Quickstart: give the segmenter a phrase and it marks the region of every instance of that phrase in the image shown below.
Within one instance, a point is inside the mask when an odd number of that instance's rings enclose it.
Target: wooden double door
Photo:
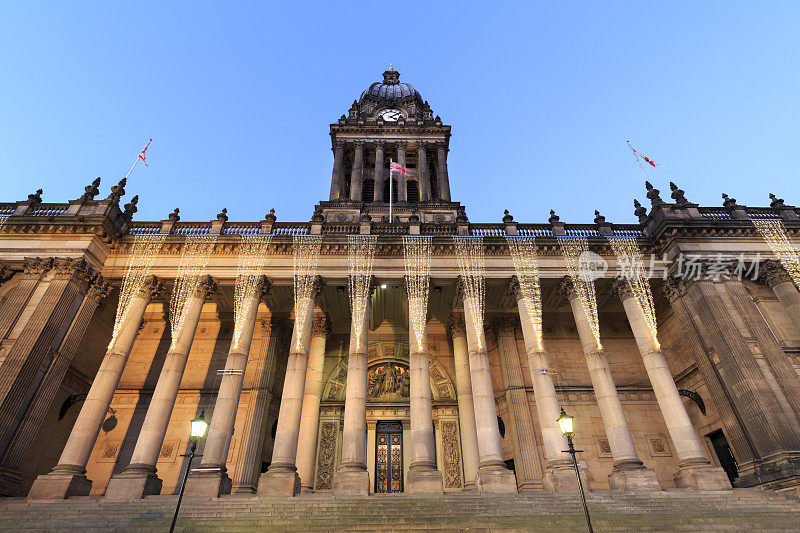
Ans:
[[[375,493],[396,493],[403,492],[403,438],[401,422],[378,422],[376,426],[376,438]]]

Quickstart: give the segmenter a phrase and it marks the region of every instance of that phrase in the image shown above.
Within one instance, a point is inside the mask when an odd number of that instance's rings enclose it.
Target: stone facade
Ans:
[[[389,69],[331,129],[334,162],[330,197],[316,206],[309,222],[279,222],[273,211],[257,222],[229,222],[225,214],[210,222],[181,222],[177,212],[160,222],[132,221],[135,201],[121,208],[124,180],[102,201],[95,181],[78,200],[62,204],[43,203],[38,192],[25,201],[0,205],[0,490],[3,495],[46,498],[88,495],[127,500],[155,493],[176,494],[186,467],[190,421],[202,412],[223,432],[203,469],[190,472],[188,493],[216,496],[231,493],[283,494],[287,499],[301,491],[368,494],[375,491],[377,438],[384,421],[401,424],[403,486],[408,490],[432,493],[542,491],[573,492],[577,483],[551,413],[561,407],[574,416],[581,474],[591,490],[649,491],[654,489],[717,490],[734,486],[796,491],[800,485],[800,292],[748,218],[780,219],[794,243],[800,231],[799,211],[782,203],[752,209],[727,200],[722,208],[691,205],[676,186],[671,204],[648,182],[649,210],[637,203],[638,224],[566,224],[553,214],[548,224],[518,223],[507,213],[500,223],[470,223],[461,204],[451,201],[447,159],[450,130],[416,91]],[[355,426],[346,414],[349,380],[351,315],[347,294],[347,238],[351,234],[379,235],[374,270],[377,284],[366,313],[365,376],[366,417]],[[234,286],[242,234],[270,234],[269,290],[259,292],[248,353],[232,351]],[[194,314],[183,354],[170,337],[169,304],[187,235],[216,234],[204,292],[193,295]],[[614,281],[621,271],[606,237],[629,235],[665,266],[651,278],[660,344],[649,344],[630,292]],[[602,350],[587,349],[585,313],[562,281],[567,269],[556,237],[582,234],[608,268],[595,279]],[[409,353],[408,302],[403,282],[402,235],[429,235],[434,239],[425,352]],[[126,351],[109,347],[122,283],[136,235],[165,235],[147,292],[140,294],[139,316],[126,326],[132,342]],[[294,235],[322,235],[318,284],[308,311],[312,330],[302,347],[289,342],[293,335],[292,240]],[[543,349],[536,348],[520,297],[506,236],[536,236],[541,283]],[[473,310],[460,293],[453,235],[482,236],[486,262],[486,315],[480,332],[469,326]],[[400,179],[390,218],[383,187],[389,187],[389,158],[414,170],[414,177]],[[360,427],[366,427],[366,466],[342,443]],[[720,258],[762,271],[762,276],[719,275]],[[681,270],[687,249],[701,269],[695,278]],[[234,363],[243,367],[240,381],[222,386]],[[170,374],[176,355],[185,359],[185,371]],[[433,440],[414,434],[432,422]],[[427,377],[413,388],[412,371]]]

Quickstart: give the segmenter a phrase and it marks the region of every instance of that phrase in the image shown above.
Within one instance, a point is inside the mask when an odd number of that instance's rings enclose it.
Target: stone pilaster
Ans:
[[[364,151],[365,143],[362,141],[358,141],[354,143],[354,160],[351,174],[350,195],[350,199],[357,201],[361,201],[362,199],[363,175],[364,165]]]
[[[439,195],[439,199],[446,201],[450,201],[451,199],[448,173],[447,166],[447,145],[444,143],[436,143],[437,159],[437,182]]]
[[[420,201],[427,201],[431,199],[431,188],[430,175],[427,157],[427,150],[424,141],[418,141],[418,148],[417,152],[418,156],[418,170],[420,190]]]
[[[52,268],[54,258],[39,258],[29,257],[24,259],[23,266],[23,273],[18,283],[10,292],[0,307],[0,340],[4,339],[13,328],[22,312],[47,272]]]
[[[343,141],[336,140],[333,147],[334,155],[334,162],[330,195],[330,200],[334,200],[338,199],[342,196],[344,172],[344,149],[345,145]]]
[[[448,331],[452,340],[455,371],[460,433],[464,475],[464,483],[466,488],[474,488],[479,462],[479,457],[472,390],[469,367],[469,354],[467,344],[465,323],[462,315],[456,313],[450,317],[448,324]]]

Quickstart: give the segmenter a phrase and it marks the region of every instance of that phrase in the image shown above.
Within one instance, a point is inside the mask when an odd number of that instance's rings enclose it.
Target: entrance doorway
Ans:
[[[375,493],[396,493],[403,492],[403,453],[402,444],[403,438],[401,422],[378,422],[376,426],[375,483]]]
[[[738,477],[738,465],[731,451],[726,438],[722,430],[718,430],[706,435],[710,441],[719,460],[721,466],[728,476],[731,483]]]

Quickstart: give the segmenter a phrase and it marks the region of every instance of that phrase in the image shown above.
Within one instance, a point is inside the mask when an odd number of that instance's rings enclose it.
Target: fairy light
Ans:
[[[314,295],[314,285],[319,262],[322,240],[322,235],[295,235],[293,239],[293,271],[295,318],[295,351],[303,349],[301,345],[304,332],[308,326],[307,322],[308,306],[313,305]]]
[[[245,318],[251,315],[254,306],[258,305],[257,293],[259,280],[265,269],[267,254],[271,240],[271,235],[243,235],[240,245],[240,250],[238,258],[238,274],[236,280],[234,294],[234,321],[233,348],[237,349],[242,339],[245,328]]]
[[[353,332],[356,342],[356,350],[362,349],[360,344],[364,326],[363,318],[366,312],[371,290],[373,264],[377,239],[376,235],[349,235],[348,240],[349,287],[349,293],[353,326]]]
[[[424,334],[427,321],[427,313],[429,293],[429,280],[432,237],[428,236],[403,236],[403,246],[405,262],[406,286],[409,303],[409,318],[415,333],[419,352],[424,352]]]
[[[194,235],[186,238],[181,256],[175,285],[170,302],[170,321],[172,340],[170,349],[174,349],[182,331],[185,326],[186,317],[185,312],[185,305],[187,301],[198,289],[211,254],[216,243],[217,235]]]
[[[789,274],[796,286],[800,289],[800,258],[797,251],[792,245],[782,221],[778,220],[767,220],[751,219],[758,231],[778,258],[781,264]]]
[[[535,238],[529,237],[508,236],[506,237],[514,264],[525,308],[533,329],[534,337],[538,351],[544,352],[542,328],[542,307],[540,281],[536,251]]]
[[[595,290],[591,270],[587,268],[588,262],[581,262],[581,256],[589,251],[588,242],[585,236],[557,236],[574,287],[579,299],[580,304],[586,314],[589,326],[595,339],[598,351],[603,349],[600,341],[599,322]]]
[[[615,235],[607,237],[610,243],[621,269],[622,275],[628,283],[642,311],[656,349],[660,349],[660,344],[658,340],[658,328],[653,297],[645,268],[642,254],[635,237]]]
[[[136,235],[128,259],[119,298],[117,311],[112,332],[112,337],[107,349],[112,348],[116,341],[129,314],[134,297],[141,291],[166,238],[166,234],[156,234],[154,235]]]
[[[481,343],[483,328],[485,297],[484,277],[485,273],[485,261],[482,237],[462,236],[453,236],[459,268],[463,282],[464,298],[470,306],[472,325],[479,350],[483,349]]]

